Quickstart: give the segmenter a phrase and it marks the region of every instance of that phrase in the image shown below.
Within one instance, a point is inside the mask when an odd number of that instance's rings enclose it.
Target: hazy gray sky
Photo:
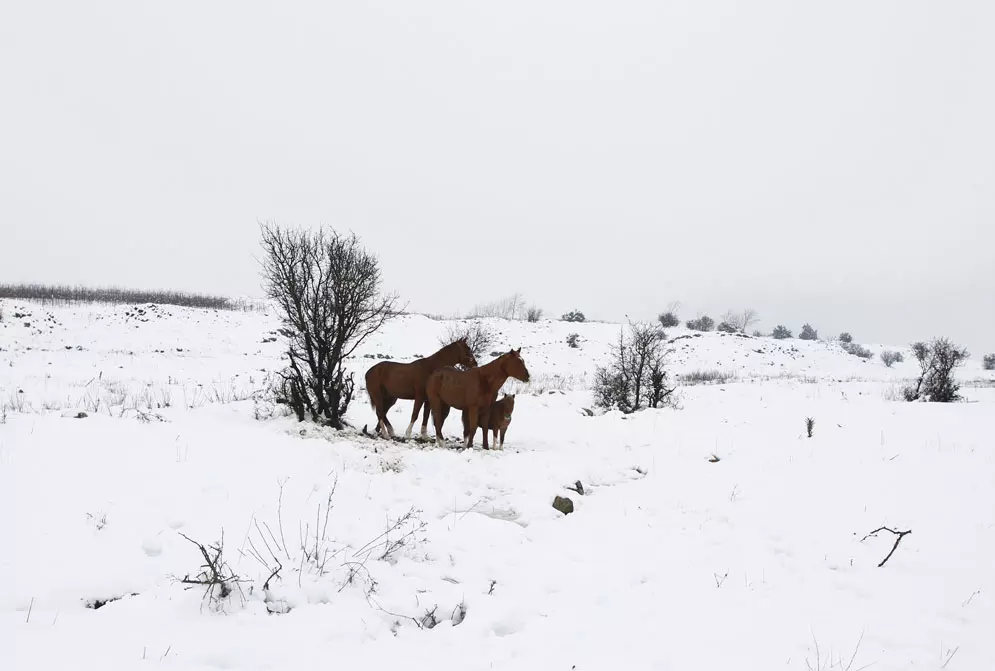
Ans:
[[[597,318],[650,317],[676,298],[685,304],[685,317],[748,305],[760,310],[764,328],[810,320],[825,336],[846,328],[863,342],[908,340],[946,333],[980,352],[995,349],[995,3],[988,1],[688,1],[602,2],[577,1],[163,2],[4,2],[0,8],[0,280],[107,284],[257,294],[257,221],[352,228],[381,258],[389,284],[420,311],[452,312],[518,291],[555,315],[576,307]]]

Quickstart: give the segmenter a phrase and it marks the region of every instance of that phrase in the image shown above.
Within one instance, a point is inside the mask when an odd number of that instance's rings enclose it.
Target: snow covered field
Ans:
[[[832,343],[770,340],[671,329],[673,373],[718,369],[735,377],[726,383],[682,387],[680,409],[589,416],[588,380],[618,334],[618,324],[492,322],[501,335],[496,351],[520,346],[534,381],[520,393],[504,451],[456,451],[341,434],[278,416],[260,398],[267,374],[280,366],[275,318],[262,312],[226,313],[161,306],[55,308],[5,301],[0,340],[0,517],[0,669],[133,669],[148,665],[181,669],[716,669],[983,670],[995,668],[995,387],[974,359],[960,371],[967,402],[947,405],[898,403],[894,395],[916,366],[859,360]],[[364,347],[353,363],[359,374],[382,356],[403,360],[435,351],[447,324],[412,314],[395,321]],[[223,536],[225,561],[242,580],[227,599],[212,602],[175,579],[196,575],[204,561],[195,543],[217,543]],[[364,393],[349,410],[353,425],[374,424]],[[863,536],[882,526],[909,531],[884,567],[877,567],[895,544],[891,533]],[[577,510],[565,517],[550,506],[555,495],[570,496]],[[400,401],[392,412],[393,425],[405,427],[411,403]],[[805,417],[815,418],[814,438],[805,437]],[[579,332],[581,348],[569,349],[564,340]],[[446,433],[461,431],[454,413]],[[579,479],[585,495],[566,489]]]

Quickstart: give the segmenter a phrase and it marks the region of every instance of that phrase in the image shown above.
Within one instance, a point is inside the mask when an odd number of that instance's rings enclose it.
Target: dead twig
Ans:
[[[284,487],[288,479],[284,479],[278,483],[279,487],[278,508],[277,512],[279,529],[281,533],[281,539],[284,551],[288,561],[291,561],[291,557],[289,553],[289,548],[286,542],[284,534],[284,529],[282,519],[282,500]]]
[[[911,530],[899,531],[883,526],[869,533],[862,538],[861,543],[870,537],[876,537],[876,534],[882,531],[886,531],[896,536],[894,544],[891,550],[888,554],[878,565],[878,567],[883,567],[897,549],[900,542],[905,536],[911,534]]]
[[[231,569],[224,560],[223,554],[224,544],[224,534],[222,529],[221,540],[215,545],[207,546],[192,539],[181,532],[176,532],[181,536],[197,547],[205,561],[201,568],[200,573],[193,577],[188,574],[176,581],[191,587],[201,586],[206,588],[204,596],[212,604],[217,605],[231,594],[234,586],[240,589],[239,585],[242,581]]]

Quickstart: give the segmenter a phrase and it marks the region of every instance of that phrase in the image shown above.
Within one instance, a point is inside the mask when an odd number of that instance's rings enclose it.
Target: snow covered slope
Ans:
[[[864,362],[831,343],[771,340],[670,330],[674,373],[717,370],[735,376],[731,383],[683,387],[680,409],[590,416],[589,379],[620,331],[615,324],[491,322],[500,335],[495,351],[520,346],[535,381],[520,392],[505,451],[458,451],[347,435],[270,415],[258,394],[281,359],[274,316],[260,312],[226,313],[157,306],[52,308],[6,301],[0,335],[0,403],[8,407],[0,431],[0,653],[1,669],[132,669],[148,663],[180,669],[279,669],[305,667],[475,669],[838,669],[995,669],[995,580],[989,566],[995,550],[995,446],[991,442],[995,389],[974,361],[959,372],[963,380],[988,380],[964,388],[968,402],[941,406],[891,401],[915,363],[886,368],[877,357]],[[404,360],[436,350],[448,324],[408,314],[371,339],[352,363],[359,374],[381,356]],[[195,544],[221,541],[225,560],[241,581],[228,598],[212,602],[176,579],[196,577],[204,560]],[[374,420],[364,397],[349,412],[357,427]],[[881,568],[897,537],[886,531],[861,540],[880,526],[911,531]],[[576,511],[565,517],[550,506],[555,495],[571,497]],[[403,427],[411,404],[401,401],[392,413]],[[814,437],[805,437],[804,418],[815,418]],[[579,333],[580,349],[565,346],[569,333]],[[446,432],[460,432],[454,415]]]

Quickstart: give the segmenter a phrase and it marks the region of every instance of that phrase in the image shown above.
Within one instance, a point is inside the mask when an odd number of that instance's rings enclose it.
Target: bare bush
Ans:
[[[667,306],[665,311],[659,315],[658,320],[662,328],[671,328],[680,326],[681,322],[678,315],[681,305],[680,301],[672,301]]]
[[[847,353],[866,360],[872,358],[873,356],[872,352],[866,348],[858,344],[851,341],[842,341],[841,346]]]
[[[535,323],[539,322],[542,318],[543,314],[543,310],[534,305],[533,305],[527,309],[526,314],[526,320],[530,323]]]
[[[702,332],[712,331],[715,327],[715,323],[713,319],[706,315],[702,315],[686,322],[686,327],[691,330]]]
[[[455,322],[448,325],[444,334],[439,341],[441,345],[447,345],[461,339],[465,339],[475,358],[479,359],[486,355],[497,342],[498,335],[495,330],[481,320]]]
[[[379,561],[395,562],[397,554],[411,543],[416,541],[427,525],[420,517],[421,511],[413,507],[389,524],[387,530],[354,552],[352,556],[356,558],[361,558],[365,562],[369,557],[374,557]]]
[[[182,537],[197,547],[204,560],[199,572],[192,577],[188,574],[177,581],[191,588],[198,586],[206,588],[203,595],[204,601],[216,610],[222,610],[228,598],[243,580],[233,572],[224,557],[224,534],[222,530],[221,540],[212,545],[206,546],[179,532]]]
[[[803,326],[799,334],[798,338],[802,340],[806,340],[813,341],[818,340],[818,334],[817,330],[813,328],[810,324],[806,323]]]
[[[648,407],[662,407],[675,389],[668,387],[668,378],[664,364],[667,353],[664,349],[665,333],[658,325],[630,321],[628,338],[620,332],[619,342],[613,347],[611,362],[607,366],[596,369],[593,387],[595,405],[608,409],[618,409],[626,414]]]
[[[952,402],[960,399],[959,391],[960,385],[954,377],[954,370],[970,356],[965,348],[954,345],[947,338],[936,338],[929,343],[921,342],[913,343],[912,350],[921,368],[921,373],[916,383],[905,388],[903,394],[906,401]]]
[[[790,329],[783,325],[777,325],[773,330],[771,334],[772,337],[779,340],[784,339],[789,339],[793,337],[793,335]]]
[[[686,385],[719,384],[723,384],[735,379],[734,374],[718,370],[699,370],[679,375],[677,378],[679,382]]]
[[[983,369],[987,371],[995,370],[995,353],[991,353],[993,354],[988,354],[983,357]]]
[[[322,418],[331,426],[341,429],[354,389],[353,374],[345,370],[345,360],[367,339],[398,313],[396,294],[381,295],[382,273],[377,258],[364,250],[355,234],[343,235],[331,229],[308,230],[283,228],[273,224],[262,224],[261,229],[264,258],[262,264],[263,282],[268,296],[277,303],[283,325],[280,333],[286,338],[289,366],[280,373],[287,387],[286,401],[302,422],[307,412],[315,422]]]
[[[569,373],[565,374],[553,373],[537,373],[531,375],[529,383],[523,387],[519,387],[520,392],[535,396],[540,396],[552,392],[564,392],[588,388],[586,374],[575,374]]]
[[[892,367],[894,363],[904,362],[904,357],[901,352],[891,351],[883,351],[880,356],[883,363],[888,367]]]
[[[566,340],[566,344],[571,348],[579,348],[579,334],[575,333],[572,333],[567,336]]]
[[[167,290],[140,290],[115,287],[90,287],[63,285],[23,284],[0,284],[0,298],[17,299],[56,305],[68,305],[92,303],[125,304],[152,304],[211,309],[230,310],[244,309],[241,304],[229,298],[213,295]]]
[[[561,321],[575,323],[582,323],[586,321],[586,318],[584,314],[578,310],[574,310],[564,314],[561,318]]]
[[[681,322],[676,313],[672,311],[669,311],[662,313],[657,317],[661,327],[666,328],[671,328],[679,326]]]
[[[11,391],[7,402],[4,407],[21,414],[25,413],[29,406],[26,395],[22,390],[19,389],[15,391]]]

